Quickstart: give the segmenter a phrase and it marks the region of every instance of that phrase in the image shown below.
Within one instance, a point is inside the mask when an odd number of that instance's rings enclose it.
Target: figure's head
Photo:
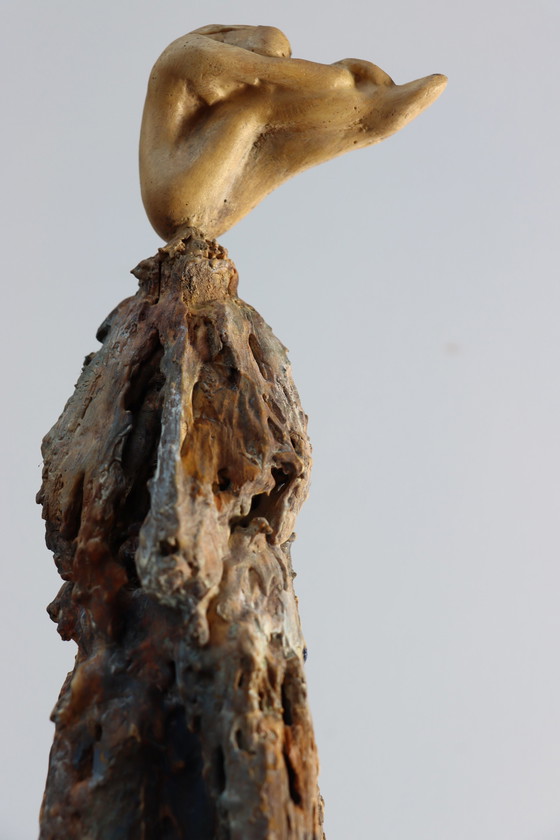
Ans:
[[[192,34],[200,34],[218,41],[236,46],[265,56],[290,58],[291,54],[291,46],[285,35],[278,28],[267,26],[256,26],[240,25],[236,26],[210,25],[194,30]]]

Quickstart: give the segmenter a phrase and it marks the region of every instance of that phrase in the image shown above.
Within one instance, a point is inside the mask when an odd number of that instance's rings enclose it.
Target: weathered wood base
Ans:
[[[49,610],[63,638],[77,641],[76,667],[66,680],[53,714],[56,730],[41,817],[41,840],[319,840],[323,837],[317,759],[303,673],[304,646],[293,588],[290,548],[295,517],[307,493],[310,456],[305,417],[291,378],[286,352],[256,311],[236,297],[237,273],[224,250],[195,231],[138,266],[139,292],[119,305],[98,331],[102,349],[88,357],[75,391],[43,445],[44,473],[39,499],[47,525],[47,541],[65,583]]]

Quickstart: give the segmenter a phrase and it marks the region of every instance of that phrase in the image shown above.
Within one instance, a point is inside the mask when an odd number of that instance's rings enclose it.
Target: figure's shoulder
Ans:
[[[271,60],[237,45],[223,42],[214,35],[206,35],[199,31],[194,31],[177,39],[166,48],[154,65],[150,76],[149,92],[159,96],[162,90],[173,92],[173,96],[192,98],[212,105],[227,98],[230,94],[239,90],[241,85],[256,85],[262,72]]]
[[[191,32],[173,41],[161,54],[155,63],[154,70],[174,75],[178,73],[183,77],[187,68],[199,65],[217,52],[216,47],[220,46],[216,41],[202,34]]]
[[[223,81],[231,74],[231,57],[223,55],[224,45],[211,38],[193,31],[177,39],[164,50],[153,66],[148,83],[148,96],[166,102],[169,108],[170,96],[174,102],[182,101],[183,105],[187,102],[193,105],[202,102],[211,105],[223,98]]]

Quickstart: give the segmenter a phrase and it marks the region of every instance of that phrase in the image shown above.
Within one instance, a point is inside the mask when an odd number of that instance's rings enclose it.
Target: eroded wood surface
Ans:
[[[307,492],[310,461],[306,424],[283,347],[256,311],[236,297],[237,272],[222,248],[193,230],[138,266],[139,292],[115,308],[97,334],[103,346],[88,357],[72,398],[43,442],[44,472],[40,497],[48,540],[64,584],[49,609],[62,637],[78,643],[76,666],[64,684],[53,714],[56,730],[41,817],[41,840],[137,840],[320,840],[323,836],[316,753],[303,673],[304,645],[293,587],[290,548],[295,518]]]

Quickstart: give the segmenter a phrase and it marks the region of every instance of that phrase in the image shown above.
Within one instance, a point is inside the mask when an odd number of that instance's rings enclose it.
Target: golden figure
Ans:
[[[277,186],[300,171],[351,150],[371,145],[397,132],[434,101],[445,88],[446,76],[434,75],[397,86],[385,72],[371,62],[346,58],[329,66],[291,57],[291,47],[284,33],[271,26],[205,26],[174,41],[157,60],[150,77],[141,130],[140,151],[140,174],[143,202],[150,221],[161,238],[170,241],[188,227],[198,227],[209,237],[219,236],[235,224]]]

